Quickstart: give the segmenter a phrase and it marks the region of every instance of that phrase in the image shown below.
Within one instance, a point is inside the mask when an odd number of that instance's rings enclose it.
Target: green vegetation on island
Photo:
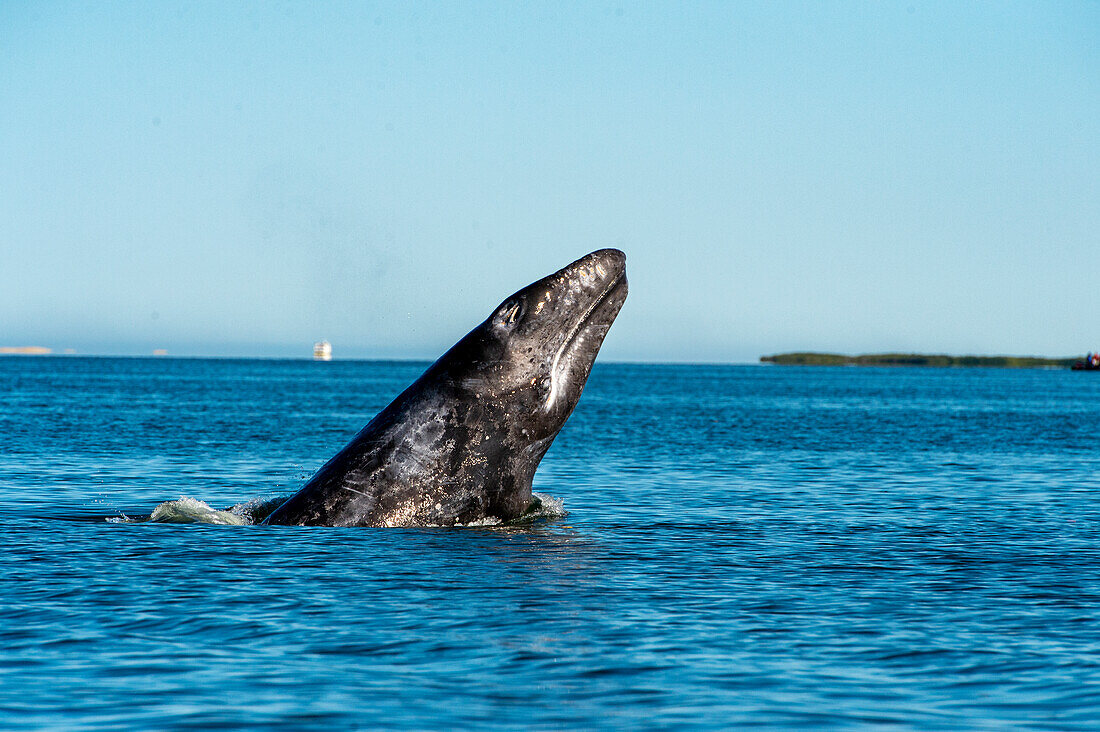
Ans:
[[[852,356],[840,354],[803,352],[795,352],[760,357],[761,362],[785,365],[873,366],[919,366],[944,367],[1047,368],[1072,368],[1077,358],[1048,358],[1021,356],[960,356],[892,353],[884,354],[869,354]]]

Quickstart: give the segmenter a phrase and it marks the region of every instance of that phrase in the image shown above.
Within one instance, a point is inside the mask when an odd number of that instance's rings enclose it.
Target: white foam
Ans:
[[[555,520],[562,518],[568,513],[564,508],[564,500],[547,495],[533,493],[533,500],[527,511],[521,516],[511,521],[505,522],[497,517],[490,516],[465,523],[456,523],[450,526],[457,527],[470,528],[515,527]],[[443,524],[429,524],[428,528],[444,528]]]
[[[139,523],[144,522],[186,524],[247,525],[260,523],[290,496],[259,497],[237,504],[225,510],[218,510],[203,501],[183,495],[178,500],[168,501],[159,504],[148,517],[131,517],[124,514],[106,519],[109,523]],[[517,519],[506,523],[496,517],[487,517],[455,526],[481,528],[504,526],[518,526],[560,519],[567,515],[563,500],[545,494],[533,493],[533,500],[527,512]]]
[[[456,523],[455,526],[466,527],[487,527],[498,526],[502,524],[501,518],[493,517],[487,517],[475,520],[464,524],[462,523]]]

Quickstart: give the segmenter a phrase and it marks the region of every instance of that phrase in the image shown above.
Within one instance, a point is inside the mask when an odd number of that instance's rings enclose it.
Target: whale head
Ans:
[[[624,303],[628,291],[625,253],[615,249],[603,249],[585,256],[522,289],[505,299],[490,315],[440,360],[455,364],[454,375],[463,388],[476,395],[491,412],[506,413],[514,443],[537,443],[554,437],[575,408],[604,338]]]

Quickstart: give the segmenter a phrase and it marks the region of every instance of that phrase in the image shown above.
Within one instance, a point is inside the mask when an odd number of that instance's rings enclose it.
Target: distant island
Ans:
[[[36,346],[0,346],[0,355],[48,355],[52,353],[52,349],[46,347]]]
[[[917,366],[940,367],[989,367],[1012,368],[1072,368],[1078,358],[1047,358],[1020,356],[960,356],[892,353],[882,354],[849,355],[826,353],[794,352],[760,357],[761,362],[788,365],[867,366]]]

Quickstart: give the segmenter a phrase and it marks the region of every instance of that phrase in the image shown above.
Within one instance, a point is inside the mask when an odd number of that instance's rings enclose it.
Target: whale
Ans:
[[[537,467],[576,406],[604,340],[628,294],[625,254],[617,249],[602,249],[591,253],[514,293],[427,369],[314,474],[308,482],[264,519],[264,525],[395,527],[450,526],[515,521],[533,506],[532,482]]]

